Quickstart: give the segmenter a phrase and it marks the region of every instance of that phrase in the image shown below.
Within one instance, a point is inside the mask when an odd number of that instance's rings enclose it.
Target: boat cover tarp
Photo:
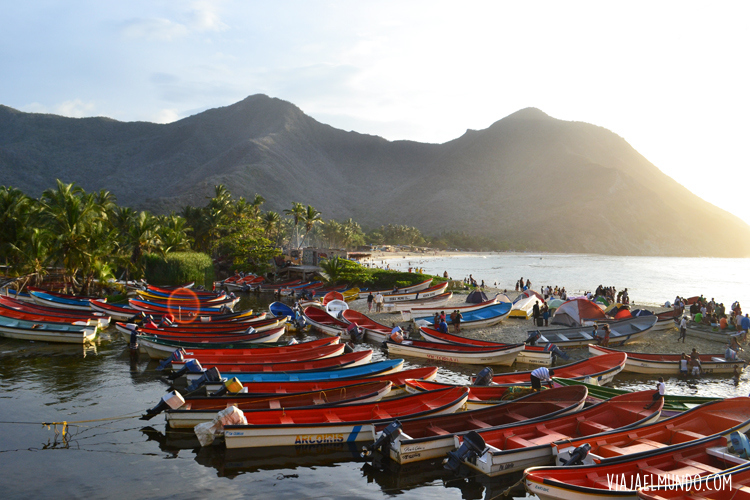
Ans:
[[[545,300],[543,296],[537,292],[533,290],[525,290],[515,299],[514,303],[524,299],[533,296],[535,296],[541,301],[542,305],[545,301]]]
[[[467,296],[466,301],[468,303],[480,303],[485,302],[489,300],[487,296],[483,291],[479,290],[474,290]]]
[[[604,313],[598,305],[587,299],[581,298],[577,298],[568,301],[559,306],[556,310],[550,322],[551,323],[566,326],[581,326],[581,319],[605,319]]]
[[[615,316],[615,319],[619,320],[623,319],[627,319],[632,317],[630,310],[622,307],[617,313]]]

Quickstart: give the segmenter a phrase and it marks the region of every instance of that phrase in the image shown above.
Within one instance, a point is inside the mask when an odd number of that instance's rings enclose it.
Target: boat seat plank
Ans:
[[[278,400],[270,400],[269,403],[269,408],[274,409],[280,409],[281,407],[280,401]]]
[[[482,421],[478,420],[474,418],[472,418],[467,421],[467,423],[474,426],[478,428],[489,428],[492,426]]]
[[[564,335],[562,334],[557,334],[557,337],[562,341],[569,341],[570,339]]]
[[[335,414],[330,412],[329,412],[324,415],[327,421],[333,423],[338,423],[343,421]]]
[[[569,439],[569,436],[564,435],[553,431],[546,431],[544,435],[529,440],[534,446],[544,444],[549,444],[555,441]]]
[[[279,417],[279,422],[283,424],[293,424],[295,423],[293,419],[289,416],[284,414]]]
[[[439,427],[432,425],[426,428],[427,431],[435,435],[446,435],[450,434],[449,432]]]
[[[593,339],[593,336],[585,332],[580,332],[580,335],[585,339],[589,340]]]
[[[653,445],[646,443],[640,443],[629,446],[621,447],[610,445],[604,445],[598,448],[597,455],[608,458],[609,457],[613,457],[642,452],[649,451],[656,449]],[[662,445],[658,447],[664,447]]]
[[[590,435],[608,431],[610,431],[611,427],[596,422],[584,420],[578,422],[578,430],[581,435]]]
[[[684,465],[691,468],[710,473],[717,473],[722,471],[723,469],[716,468],[710,465],[706,464],[690,459],[683,459],[678,461],[677,460],[677,464]],[[674,473],[671,470],[670,473]],[[682,475],[682,473],[679,474]]]
[[[522,448],[531,447],[535,446],[535,444],[519,436],[512,435],[514,436],[510,436],[506,439],[504,449],[515,449]]]
[[[506,413],[507,417],[508,417],[516,421],[524,421],[528,419],[528,417],[512,412]]]
[[[677,430],[673,432],[670,440],[670,444],[675,444],[682,443],[693,440],[700,439],[706,437],[705,435],[685,430]]]

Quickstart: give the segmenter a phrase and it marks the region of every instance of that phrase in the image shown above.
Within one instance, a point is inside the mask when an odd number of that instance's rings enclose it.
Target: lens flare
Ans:
[[[182,322],[191,323],[197,319],[200,309],[200,302],[197,296],[191,289],[185,288],[179,288],[171,293],[167,301],[167,309],[178,321]]]

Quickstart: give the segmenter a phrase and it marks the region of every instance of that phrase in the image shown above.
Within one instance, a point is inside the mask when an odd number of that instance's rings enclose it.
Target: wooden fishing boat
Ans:
[[[385,344],[389,354],[425,358],[431,360],[462,364],[473,364],[509,366],[514,363],[519,352],[524,349],[524,344],[513,344],[500,347],[492,346],[477,346],[454,344],[449,344],[416,340],[403,340],[400,344],[389,340]]]
[[[193,307],[187,305],[175,304],[171,305],[138,299],[130,298],[129,305],[135,309],[149,313],[153,312],[161,314],[171,314],[180,320],[184,317],[188,317],[192,315],[211,315],[232,313],[231,309],[225,305],[220,307],[211,307],[207,306]]]
[[[590,444],[590,450],[582,461],[584,465],[597,463],[603,459],[635,454],[658,452],[671,446],[702,439],[716,435],[726,436],[735,431],[744,433],[750,430],[750,397],[738,397],[707,403],[670,418],[634,429],[623,431],[613,431],[593,436],[554,443],[552,447],[558,466],[569,459],[572,451],[585,443]]]
[[[344,301],[344,296],[340,292],[334,291],[332,291],[325,294],[321,302],[325,305],[329,303],[329,302],[333,300],[337,300]]]
[[[264,328],[260,331],[244,332],[240,333],[226,332],[203,333],[197,332],[187,332],[160,330],[137,328],[133,330],[122,323],[117,322],[116,325],[117,330],[125,342],[130,342],[132,331],[136,331],[138,338],[156,338],[167,341],[180,341],[198,343],[243,343],[276,342],[285,332],[285,325],[281,324],[268,328]]]
[[[689,321],[686,328],[686,335],[692,337],[699,338],[724,344],[727,344],[731,342],[732,337],[737,337],[741,334],[737,330],[721,329],[717,327],[712,327],[707,325],[697,324],[691,321]],[[675,319],[675,325],[678,325],[679,320]]]
[[[538,303],[540,308],[544,304],[544,300],[533,294],[527,297],[520,297],[512,304],[512,308],[509,315],[510,317],[524,319],[528,319],[532,316],[533,310],[533,306]]]
[[[259,286],[259,289],[261,292],[266,291],[276,291],[277,289],[286,288],[302,283],[302,280],[298,279],[293,280],[289,280],[284,282],[276,283],[265,283]]]
[[[307,323],[308,323],[316,330],[327,335],[336,336],[343,335],[346,330],[348,323],[333,317],[326,311],[317,307],[309,306],[303,309],[303,314]]]
[[[742,466],[684,482],[681,487],[676,487],[672,484],[664,485],[652,485],[647,488],[643,487],[639,488],[637,492],[639,500],[728,500],[750,500],[750,464]]]
[[[367,340],[376,343],[382,343],[388,338],[393,328],[388,327],[373,320],[359,312],[350,309],[342,312],[342,318],[349,323],[356,323],[358,327],[364,330]]]
[[[155,327],[140,324],[130,323],[116,322],[115,325],[119,331],[128,333],[132,327],[137,326],[139,331],[147,335],[164,335],[169,336],[192,335],[201,335],[205,336],[218,335],[244,334],[248,332],[261,332],[274,329],[278,327],[286,325],[286,318],[271,318],[251,321],[220,323],[203,323]]]
[[[562,467],[556,466],[533,467],[526,470],[524,476],[525,487],[529,493],[537,495],[542,500],[560,499],[565,500],[576,500],[580,498],[595,500],[621,499],[638,500],[637,488],[653,485],[672,485],[673,490],[679,485],[682,490],[690,490],[684,486],[685,479],[688,475],[691,480],[717,473],[725,473],[749,465],[748,460],[727,452],[727,439],[721,435],[669,447],[660,453],[639,454],[613,459],[605,459],[595,465],[569,466]]]
[[[409,293],[418,292],[426,289],[430,286],[432,282],[432,278],[430,278],[414,285],[409,286],[398,289],[398,293]],[[383,296],[393,294],[393,290],[374,290],[362,289],[359,294],[359,298],[366,298],[371,293],[375,295],[380,292]]]
[[[222,374],[227,376],[244,375],[261,372],[266,373],[283,372],[287,374],[309,372],[317,372],[327,370],[335,370],[360,366],[371,362],[373,350],[363,350],[332,357],[302,361],[284,362],[259,362],[229,363],[221,362],[211,363],[202,367],[206,369],[217,367]],[[183,376],[189,384],[201,377],[202,373],[188,373]]]
[[[66,325],[27,321],[18,319],[13,319],[0,316],[0,335],[7,338],[11,338],[23,340],[62,343],[82,344],[91,341],[95,338],[98,331],[98,326],[94,325],[88,326]]]
[[[543,421],[580,410],[583,406],[587,393],[584,387],[577,390],[560,392],[556,389],[531,394],[500,406],[487,407],[447,415],[424,417],[402,421],[399,434],[390,442],[389,451],[390,458],[400,464],[404,464],[443,457],[455,448],[455,436],[474,430],[482,430],[498,428],[536,421]],[[376,425],[377,438],[386,428],[386,424]]]
[[[644,409],[644,406],[654,401],[653,397],[656,390],[630,393],[616,397],[575,413],[558,417],[547,421],[523,424],[505,428],[477,432],[482,441],[474,444],[481,450],[476,454],[465,458],[464,463],[470,467],[490,476],[520,471],[535,465],[545,465],[553,461],[552,444],[559,441],[564,442],[618,429],[632,429],[656,421],[659,417],[663,401],[659,398],[651,409]],[[463,441],[463,436],[455,436],[457,448]]]
[[[359,295],[360,289],[356,287],[339,292],[343,295],[342,296],[344,301],[349,302],[359,299]]]
[[[232,354],[233,349],[224,350],[219,354],[211,355],[198,351],[189,356],[183,356],[179,359],[171,362],[172,370],[177,371],[183,368],[188,359],[197,359],[203,367],[217,366],[224,363],[232,364],[253,363],[267,363],[298,362],[329,358],[344,354],[346,344],[338,343],[321,346],[290,350],[278,353],[270,353],[265,350],[257,349],[250,349],[242,355]]]
[[[385,312],[402,312],[402,318],[406,321],[411,320],[411,310],[416,307],[430,307],[444,310],[446,304],[453,298],[453,292],[447,292],[427,298],[422,298],[390,303]]]
[[[94,299],[90,304],[92,310],[101,312],[110,316],[117,321],[128,321],[141,313],[150,314],[154,314],[158,316],[157,320],[161,318],[162,313],[156,313],[152,311],[144,311],[140,309],[136,309],[128,305],[123,305],[104,303]],[[240,320],[245,317],[252,316],[252,310],[226,314],[203,315],[199,316],[186,314],[182,315],[183,322],[191,320],[197,323],[204,322],[227,321]]]
[[[310,381],[262,382],[243,382],[242,384],[250,394],[285,394],[297,392],[317,391],[373,381],[388,381],[392,383],[390,396],[403,395],[408,393],[405,389],[406,380],[415,379],[430,381],[435,379],[438,371],[437,367],[418,367],[395,372],[374,375],[364,378],[337,379]]]
[[[412,310],[409,316],[404,315],[403,320],[410,320],[414,317],[425,317],[434,316],[435,313],[440,313],[446,311],[446,307],[431,305],[412,307],[404,310]],[[486,307],[495,304],[499,301],[499,295],[496,295],[493,299],[475,304],[463,306],[451,306],[450,311],[459,310],[462,314]],[[428,301],[432,299],[424,299]]]
[[[344,311],[349,309],[348,303],[342,300],[335,299],[330,301],[325,305],[325,309],[329,314],[333,316],[337,316]]]
[[[196,305],[216,307],[227,304],[230,307],[234,306],[240,299],[233,294],[229,295],[225,293],[222,295],[201,296],[177,295],[166,296],[152,293],[148,291],[137,290],[136,295],[144,300],[156,303],[166,304],[171,303],[191,305]]]
[[[507,318],[511,310],[512,304],[505,302],[502,302],[490,305],[468,312],[462,314],[463,318],[461,324],[461,329],[482,328],[494,325]],[[434,316],[432,317],[423,317],[415,318],[415,321],[422,326],[426,323],[433,324]]]
[[[543,345],[551,343],[561,348],[574,347],[584,347],[591,343],[596,341],[594,332],[598,330],[598,337],[604,336],[601,326],[585,326],[565,328],[532,330],[528,332],[530,338],[539,334],[534,344]],[[653,327],[657,320],[656,316],[644,316],[608,323],[611,331],[609,342],[609,346],[620,346],[643,336]]]
[[[20,311],[13,309],[0,306],[0,316],[10,319],[16,319],[34,322],[41,322],[52,325],[56,324],[61,325],[95,326],[99,326],[99,322],[95,320],[92,321],[89,317],[85,319],[69,318],[49,315],[41,313],[32,313]]]
[[[721,398],[667,394],[663,396],[664,404],[662,411],[662,417],[670,417],[683,412],[700,405],[709,402],[716,401]],[[553,384],[556,386],[565,386],[578,385],[587,387],[589,393],[588,402],[594,404],[621,395],[629,393],[630,391],[608,387],[604,387],[592,384],[587,384],[584,381],[553,377]]]
[[[235,406],[244,412],[256,410],[287,408],[308,408],[345,405],[361,403],[369,403],[379,401],[390,392],[392,383],[388,381],[374,381],[366,383],[351,385],[323,390],[290,394],[263,396],[240,394],[229,397],[193,397],[187,398],[185,404],[177,410],[166,410],[166,416],[167,424],[173,428],[191,428],[200,423],[213,420],[217,413],[231,405]]]
[[[210,342],[206,341],[200,342],[178,341],[146,336],[138,336],[138,344],[141,351],[147,353],[151,359],[163,359],[169,357],[176,350],[182,348],[188,351],[199,349],[248,349],[253,347],[262,348],[287,346],[286,342],[280,343],[276,341],[284,334],[283,328],[280,327],[278,332],[262,332],[261,335],[269,335],[265,337],[259,337],[259,342]],[[261,340],[270,339],[265,342]]]
[[[430,415],[437,415],[456,412],[466,400],[467,392],[465,387],[414,395],[409,395],[378,402],[308,409],[263,410],[244,413],[249,425],[232,425],[224,427],[224,437],[227,448],[240,448],[270,446],[291,446],[305,444],[318,444],[369,441],[374,438],[374,425],[397,418],[413,418]]]
[[[4,296],[18,301],[25,302],[34,303],[34,300],[28,292],[20,292],[12,288],[7,287],[3,287],[0,291],[5,294]]]
[[[421,335],[425,340],[433,342],[439,342],[449,344],[469,345],[478,346],[505,346],[509,344],[486,341],[464,337],[447,333],[443,333],[431,328],[425,327],[420,327],[419,331]],[[553,362],[552,350],[548,349],[549,345],[544,347],[525,345],[524,349],[518,353],[516,360],[519,363],[544,366],[551,366]]]
[[[231,291],[250,291],[255,289],[259,287],[265,280],[265,278],[261,276],[247,276],[243,278],[234,282],[224,282],[222,285],[226,290]]]
[[[59,308],[36,305],[33,301],[31,302],[19,301],[10,297],[0,296],[0,310],[10,309],[9,310],[52,317],[71,321],[88,321],[97,322],[100,327],[105,328],[109,325],[111,319],[109,315],[93,311],[66,310]]]
[[[383,294],[384,303],[401,302],[401,301],[414,300],[421,298],[428,298],[445,293],[449,282],[446,282],[419,290],[407,292],[401,289],[398,293],[393,293]]]
[[[33,290],[29,292],[35,303],[44,306],[83,311],[89,311],[91,310],[89,298],[79,298],[72,296],[65,297],[65,296],[54,295],[47,292]]]
[[[518,386],[495,386],[497,385],[484,386],[468,385],[469,397],[466,404],[466,410],[472,410],[486,408],[492,406],[506,404],[535,392],[530,387]],[[407,380],[405,388],[408,393],[417,393],[451,387],[459,387],[465,385],[459,384],[451,384],[433,381],[415,380]],[[544,388],[539,392],[544,392],[548,389]]]
[[[174,349],[168,359],[172,360],[169,364],[185,359],[195,357],[199,359],[203,355],[213,357],[230,356],[228,357],[238,356],[242,357],[267,356],[271,357],[286,354],[291,354],[297,352],[315,351],[321,348],[332,345],[344,345],[339,343],[340,337],[328,337],[324,338],[312,340],[289,345],[285,343],[278,345],[271,343],[246,344],[242,347],[230,348],[195,348],[187,350],[183,348]],[[163,359],[167,356],[165,356],[156,359]]]
[[[598,356],[566,365],[559,366],[554,368],[554,375],[558,377],[581,380],[593,380],[599,385],[605,385],[613,380],[616,374],[623,370],[627,357],[627,353],[614,353],[601,356]],[[524,371],[493,375],[492,384],[503,385],[530,385],[530,377],[531,371]],[[476,378],[472,377],[472,384]]]
[[[279,372],[261,372],[238,374],[233,372],[232,377],[237,378],[241,383],[250,382],[284,382],[337,380],[358,379],[384,375],[400,371],[403,367],[404,359],[390,359],[371,363],[354,367],[331,370],[285,373]],[[221,388],[221,383],[208,383],[205,388],[209,391],[215,391]]]
[[[637,373],[665,375],[679,375],[681,354],[667,354],[637,353],[627,352],[628,357],[623,371]],[[701,373],[734,373],[735,367],[742,371],[748,363],[743,359],[726,360],[722,354],[704,354],[699,356],[701,361]],[[595,356],[621,351],[596,345],[589,345],[589,353]]]

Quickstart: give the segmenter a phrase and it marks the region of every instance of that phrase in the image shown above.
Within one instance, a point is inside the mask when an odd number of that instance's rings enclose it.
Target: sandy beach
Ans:
[[[685,343],[677,342],[678,332],[677,327],[668,330],[652,332],[628,344],[622,349],[633,352],[689,354],[694,347],[702,354],[715,354],[723,356],[726,344],[688,336]],[[460,335],[469,338],[508,343],[520,343],[525,341],[528,336],[528,331],[537,329],[531,320],[508,318],[499,324],[488,328],[468,329],[462,328]],[[374,320],[382,324],[390,326],[395,323],[405,329],[411,323],[403,321],[400,312],[392,313],[368,313],[366,299],[360,299],[349,303],[350,308],[366,314]],[[450,302],[445,306],[446,314],[450,313],[453,307],[465,305],[468,292],[454,292]],[[588,349],[570,349],[569,353],[574,360],[588,357]],[[488,297],[504,291],[486,287],[485,292]],[[747,350],[737,353],[740,358],[750,361],[750,356]],[[655,312],[662,312],[668,310],[663,307],[648,307]],[[512,300],[519,294],[511,290],[508,295]],[[545,328],[560,328],[556,324]],[[449,326],[449,331],[453,334],[453,327]]]

